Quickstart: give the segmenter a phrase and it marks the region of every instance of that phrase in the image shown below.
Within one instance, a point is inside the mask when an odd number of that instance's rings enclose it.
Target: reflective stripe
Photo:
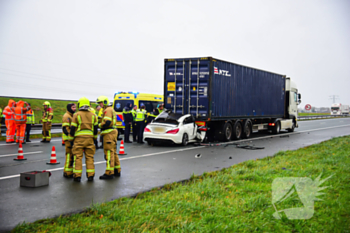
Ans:
[[[121,166],[119,165],[114,167],[116,169],[121,168]]]
[[[78,131],[75,133],[75,137],[78,136],[86,135],[93,136],[93,132],[90,130],[80,130],[82,131]]]
[[[78,122],[78,127],[77,131],[80,131],[81,124],[82,124],[80,115],[77,116]]]
[[[94,174],[95,170],[96,169],[87,169],[86,172],[93,172]]]
[[[75,166],[76,156],[74,156],[73,170],[73,173],[82,173],[82,170],[75,170]]]
[[[69,161],[70,155],[68,152],[66,156],[66,162],[65,169],[67,172],[69,168],[70,170],[69,165]]]
[[[106,170],[113,171],[114,169],[115,168],[111,168],[110,165],[110,150],[108,150],[107,153],[107,161]]]
[[[112,118],[105,116],[103,119],[103,120],[106,119],[112,121]]]
[[[126,114],[128,114],[132,112],[131,110],[127,111],[126,112],[124,108],[123,111],[123,113]]]
[[[63,123],[62,126],[70,126],[70,124],[68,123]]]
[[[116,129],[113,128],[112,129],[108,129],[101,132],[100,134],[103,135],[111,132]]]
[[[77,127],[77,124],[75,123],[71,123],[72,126]]]
[[[92,119],[92,129],[91,129],[93,133],[94,129],[94,124],[95,116],[93,116]]]

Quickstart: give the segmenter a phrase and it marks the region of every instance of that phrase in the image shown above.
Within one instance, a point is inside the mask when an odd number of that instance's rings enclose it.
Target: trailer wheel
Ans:
[[[245,120],[247,121],[244,121],[243,127],[242,138],[249,138],[251,136],[252,130],[252,124],[250,120]]]
[[[279,134],[280,132],[281,126],[280,125],[280,121],[277,121],[275,124],[274,129],[273,127],[272,131],[274,134]]]
[[[232,124],[230,122],[226,122],[224,125],[223,129],[224,133],[223,137],[223,141],[227,141],[226,142],[230,140],[232,137],[232,130],[233,132]]]
[[[290,132],[294,132],[295,126],[295,121],[293,121],[293,123],[292,128],[287,129],[289,133]]]
[[[239,140],[241,138],[242,134],[242,126],[241,121],[237,120],[234,124],[233,128],[233,132],[232,139],[235,140]]]

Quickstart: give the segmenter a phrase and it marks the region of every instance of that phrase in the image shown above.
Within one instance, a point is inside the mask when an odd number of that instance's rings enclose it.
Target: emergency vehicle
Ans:
[[[152,111],[157,108],[158,104],[162,104],[163,102],[163,95],[155,94],[150,94],[135,92],[118,92],[114,94],[113,108],[117,115],[116,120],[117,120],[116,124],[119,131],[124,132],[125,125],[123,117],[123,110],[127,103],[131,103],[133,107],[135,105],[136,105],[138,109],[142,103],[143,105],[144,103],[147,113],[153,112]]]

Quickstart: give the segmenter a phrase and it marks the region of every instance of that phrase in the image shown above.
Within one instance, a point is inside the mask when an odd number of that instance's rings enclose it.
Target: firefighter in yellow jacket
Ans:
[[[71,103],[67,104],[67,112],[63,115],[62,122],[62,132],[63,130],[62,137],[63,141],[64,139],[65,145],[65,152],[66,152],[65,156],[66,156],[63,176],[67,178],[72,178],[73,176],[73,165],[74,159],[73,161],[72,146],[72,141],[74,138],[68,133],[70,133],[70,129],[73,118],[73,114],[74,114],[76,110],[76,106],[75,103]]]
[[[48,144],[51,140],[51,131],[53,115],[53,110],[51,107],[51,106],[50,102],[46,101],[43,103],[44,109],[42,120],[43,126],[43,130],[42,135],[43,133],[43,140],[40,142],[48,142]]]
[[[83,97],[78,100],[78,107],[79,111],[74,114],[70,130],[70,136],[74,138],[73,141],[73,147],[72,152],[74,157],[73,172],[74,181],[80,182],[82,174],[82,163],[83,153],[85,153],[86,171],[88,181],[93,181],[95,173],[94,164],[95,145],[94,144],[94,135],[97,135],[98,125],[98,121],[96,115],[89,111],[90,102],[87,98]]]
[[[113,176],[121,176],[121,168],[119,158],[117,154],[116,148],[117,142],[118,132],[115,127],[116,123],[116,114],[113,109],[111,105],[109,105],[109,99],[105,96],[101,96],[97,98],[97,103],[99,103],[103,111],[101,122],[99,125],[101,129],[101,135],[103,138],[103,145],[106,163],[106,170],[104,174],[99,179],[113,179]]]

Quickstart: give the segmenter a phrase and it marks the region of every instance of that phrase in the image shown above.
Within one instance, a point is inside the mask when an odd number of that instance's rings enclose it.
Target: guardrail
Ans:
[[[312,115],[308,116],[298,116],[298,120],[302,120],[317,119],[335,118],[349,117],[350,115]]]

